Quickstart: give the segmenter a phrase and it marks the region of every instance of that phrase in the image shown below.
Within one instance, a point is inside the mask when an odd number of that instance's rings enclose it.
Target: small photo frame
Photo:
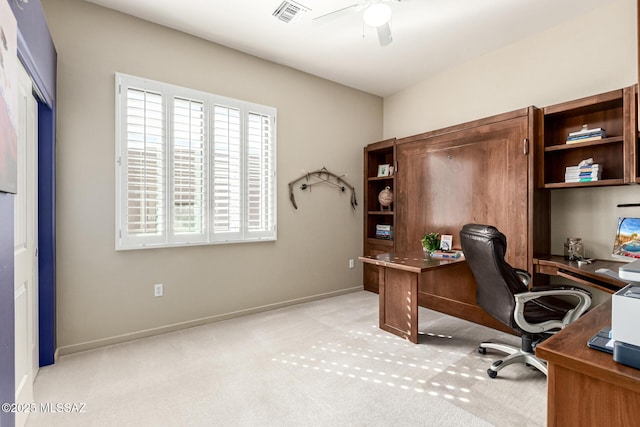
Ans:
[[[390,165],[388,164],[382,164],[378,166],[378,172],[377,176],[380,177],[386,177],[390,175],[390,169],[389,171]]]
[[[452,249],[452,242],[453,236],[451,235],[441,235],[440,249],[443,251],[451,251]]]

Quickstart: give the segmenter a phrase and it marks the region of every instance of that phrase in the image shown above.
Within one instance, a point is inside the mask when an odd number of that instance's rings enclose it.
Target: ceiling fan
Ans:
[[[380,45],[385,46],[392,42],[392,38],[391,29],[389,24],[392,16],[392,9],[385,3],[392,3],[399,4],[406,0],[363,0],[359,2],[317,17],[313,19],[313,24],[321,24],[346,15],[363,11],[363,22],[372,27],[376,28]]]

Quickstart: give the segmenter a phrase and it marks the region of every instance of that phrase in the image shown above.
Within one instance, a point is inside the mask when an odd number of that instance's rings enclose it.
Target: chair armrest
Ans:
[[[552,329],[562,329],[579,318],[591,305],[591,297],[587,292],[579,288],[574,289],[561,289],[519,293],[514,295],[516,303],[514,318],[519,327],[525,331],[532,333],[537,333],[546,332]],[[566,296],[574,298],[578,301],[574,308],[568,311],[562,320],[552,320],[534,324],[530,323],[525,319],[524,314],[525,302],[534,300],[543,296]]]
[[[529,290],[532,292],[550,291],[563,290],[571,290],[580,291],[585,293],[591,297],[592,293],[585,289],[579,287],[567,285],[554,285],[552,286],[548,286],[534,287]]]
[[[527,288],[531,279],[531,276],[528,271],[522,269],[514,268],[514,270],[521,280],[525,286]]]

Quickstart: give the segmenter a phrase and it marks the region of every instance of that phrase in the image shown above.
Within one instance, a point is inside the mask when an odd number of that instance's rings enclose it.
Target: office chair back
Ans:
[[[461,245],[467,262],[472,272],[477,284],[476,296],[477,302],[482,308],[502,323],[511,328],[522,332],[514,320],[515,303],[514,294],[527,291],[527,287],[513,267],[508,264],[504,258],[507,247],[505,235],[492,226],[475,224],[468,224],[463,227],[460,233]]]

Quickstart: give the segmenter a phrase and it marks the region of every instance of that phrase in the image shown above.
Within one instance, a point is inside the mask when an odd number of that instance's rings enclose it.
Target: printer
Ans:
[[[624,280],[636,282],[640,282],[640,260],[636,260],[622,266],[618,270],[619,277]]]
[[[640,328],[637,326],[640,319],[640,283],[630,283],[612,296],[612,338],[615,342],[614,347],[614,360],[621,363],[640,369]],[[622,273],[620,270],[620,275],[622,278]]]

